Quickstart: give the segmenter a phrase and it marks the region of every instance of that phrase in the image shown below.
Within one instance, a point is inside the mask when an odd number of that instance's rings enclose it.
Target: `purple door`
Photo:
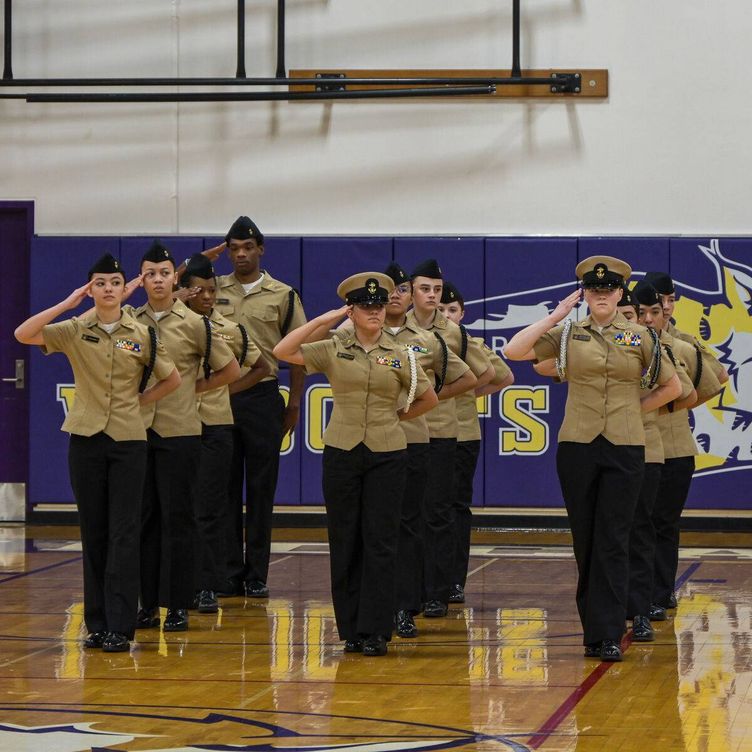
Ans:
[[[28,378],[29,348],[16,342],[13,333],[17,325],[29,316],[29,257],[33,226],[33,202],[0,202],[0,369],[0,473],[0,520],[25,520],[25,491],[28,480]]]

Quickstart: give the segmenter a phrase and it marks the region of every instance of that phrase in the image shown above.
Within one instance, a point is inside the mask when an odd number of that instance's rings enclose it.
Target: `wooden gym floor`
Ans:
[[[188,633],[165,634],[157,630],[140,631],[130,653],[114,654],[83,650],[80,546],[75,528],[0,528],[0,752],[99,750],[336,750],[380,752],[388,750],[525,750],[733,752],[752,749],[752,553],[750,535],[685,537],[678,577],[679,608],[668,621],[656,624],[656,642],[633,645],[627,632],[624,663],[611,665],[584,659],[574,602],[575,566],[565,534],[485,533],[475,538],[465,607],[453,606],[447,619],[417,620],[421,635],[415,640],[394,639],[384,659],[344,654],[336,635],[329,596],[328,554],[320,531],[277,531],[269,584],[273,594],[269,600],[223,599],[220,615],[192,615]]]

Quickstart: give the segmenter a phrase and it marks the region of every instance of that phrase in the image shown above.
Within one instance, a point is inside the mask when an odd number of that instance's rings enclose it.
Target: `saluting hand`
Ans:
[[[65,299],[61,302],[65,309],[73,309],[79,306],[88,295],[94,281],[89,281],[84,285],[76,289]]]
[[[196,297],[202,289],[199,287],[193,287],[191,288],[180,288],[174,291],[173,292],[173,298],[180,301],[185,302]]]
[[[579,302],[581,295],[581,289],[579,288],[563,300],[561,300],[551,315],[554,320],[558,323],[567,317],[572,310]]]
[[[203,255],[207,257],[212,262],[216,260],[220,256],[227,246],[226,242],[222,242],[222,243],[212,248],[208,249],[203,252]]]
[[[124,302],[132,295],[135,290],[142,286],[143,275],[139,274],[138,276],[126,283],[124,290],[124,294],[121,302]]]

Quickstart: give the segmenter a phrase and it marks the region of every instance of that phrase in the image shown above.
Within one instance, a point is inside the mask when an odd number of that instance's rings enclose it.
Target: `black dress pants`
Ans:
[[[584,645],[608,639],[619,641],[624,634],[629,581],[629,535],[644,473],[644,446],[614,445],[601,435],[589,443],[559,442],[557,454],[557,470],[573,536],[574,552],[578,567],[577,606],[584,632]]]
[[[423,566],[423,530],[424,498],[427,475],[429,443],[408,443],[407,448],[407,472],[404,492],[402,500],[396,564],[395,603],[395,611],[406,610],[415,615],[422,610]]]
[[[131,640],[134,634],[138,600],[139,576],[139,546],[141,503],[147,460],[147,445],[145,441],[116,441],[101,432],[89,437],[71,434],[69,446],[69,468],[71,484],[78,508],[83,557],[84,601],[84,619],[88,632],[110,631],[123,633]]]
[[[234,511],[236,535],[230,557],[230,577],[234,580],[267,582],[270,556],[274,498],[277,484],[285,405],[276,380],[262,382],[249,389],[230,396],[235,425],[233,431],[234,445],[230,489],[230,500]],[[245,527],[245,557],[243,557],[243,492],[244,484],[246,504]]]
[[[406,451],[373,452],[361,443],[347,451],[325,445],[323,456],[323,492],[326,504],[329,541],[332,595],[338,634],[343,641],[371,635],[382,635],[387,639],[391,638],[394,614],[395,561],[400,523],[400,507],[403,496],[406,471]]]
[[[229,479],[232,462],[233,440],[231,425],[202,425],[201,456],[197,482],[194,487],[194,501],[197,524],[195,567],[195,590],[222,590],[228,578],[228,549],[236,538],[234,527],[235,517],[229,501]]]
[[[665,459],[652,516],[656,537],[653,595],[653,602],[662,606],[668,605],[669,599],[673,592],[677,574],[680,531],[680,519],[688,495],[695,466],[694,456]]]
[[[194,540],[196,526],[192,493],[201,459],[201,436],[183,436],[164,438],[149,428],[147,471],[143,497],[141,528],[141,606],[150,609],[160,605],[172,609],[190,609],[194,594]]]
[[[662,471],[662,463],[646,463],[644,476],[630,534],[629,553],[629,594],[627,606],[627,616],[630,620],[637,615],[647,616],[652,602],[654,561],[656,537],[652,519],[652,515]]]
[[[453,500],[454,496],[455,457],[457,441],[452,438],[430,438],[428,475],[424,500],[424,584],[426,601],[435,600],[447,603],[452,582],[452,570],[454,557],[455,541],[453,528],[454,522]]]
[[[454,500],[453,504],[454,516],[454,531],[455,541],[453,567],[451,577],[452,584],[459,584],[464,588],[466,582],[469,561],[472,520],[473,483],[480,451],[481,440],[457,441],[455,460]]]

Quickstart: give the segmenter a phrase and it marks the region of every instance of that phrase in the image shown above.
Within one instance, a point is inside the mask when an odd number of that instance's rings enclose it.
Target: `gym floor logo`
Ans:
[[[197,711],[185,708],[185,715],[175,715],[182,709],[149,707],[146,711],[104,709],[100,706],[72,706],[58,707],[50,706],[32,708],[2,707],[5,720],[10,715],[17,721],[32,713],[44,724],[29,726],[17,723],[0,722],[0,750],[33,749],[37,752],[100,752],[122,750],[133,752],[341,752],[435,752],[481,745],[485,748],[513,752],[527,752],[529,747],[508,737],[487,735],[446,726],[315,713],[268,711]],[[75,716],[77,721],[63,720]]]
[[[699,256],[682,263],[696,277],[698,270],[708,269],[704,276],[709,283],[704,287],[694,286],[682,280],[681,268],[673,273],[677,297],[674,317],[678,328],[693,335],[723,363],[730,377],[721,394],[693,411],[691,420],[700,455],[696,459],[696,475],[703,476],[749,469],[752,461],[752,267],[723,253],[719,239],[712,239],[707,246],[698,243],[696,250]],[[515,331],[542,318],[554,308],[562,292],[571,290],[573,282],[567,282],[467,302],[469,329],[484,330],[496,349],[500,348]],[[470,321],[472,305],[485,302],[487,308],[497,310],[487,313],[487,317]],[[577,319],[586,315],[586,306],[582,303],[577,312]],[[645,272],[635,271],[632,279],[640,279]]]

